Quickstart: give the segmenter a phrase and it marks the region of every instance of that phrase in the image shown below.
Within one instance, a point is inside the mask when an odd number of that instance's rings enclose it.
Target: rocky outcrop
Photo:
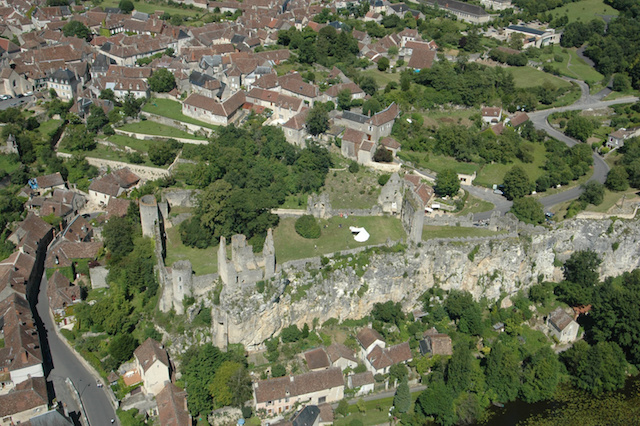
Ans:
[[[331,318],[356,319],[368,315],[374,304],[390,300],[401,303],[406,310],[416,308],[421,293],[436,285],[444,289],[459,289],[469,291],[477,299],[484,297],[494,301],[501,296],[513,294],[541,280],[560,281],[562,277],[561,263],[575,251],[590,249],[602,256],[601,277],[613,276],[638,268],[640,261],[640,224],[635,221],[597,221],[573,220],[562,224],[552,231],[539,231],[509,234],[502,238],[455,241],[431,240],[396,253],[391,249],[380,249],[378,253],[367,251],[334,256],[327,265],[320,269],[308,266],[315,263],[320,266],[320,259],[315,259],[301,267],[300,263],[282,265],[274,278],[248,286],[225,286],[220,295],[220,305],[212,305],[214,313],[212,332],[213,336],[224,336],[228,343],[243,343],[248,350],[259,348],[264,341],[290,324],[321,323]]]

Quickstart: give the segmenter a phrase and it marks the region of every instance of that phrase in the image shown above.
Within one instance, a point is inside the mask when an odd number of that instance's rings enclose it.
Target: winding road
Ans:
[[[45,328],[51,357],[50,361],[53,367],[48,377],[55,376],[68,378],[72,381],[85,409],[88,421],[83,417],[83,425],[88,426],[110,426],[112,418],[117,422],[115,411],[104,388],[97,388],[96,383],[97,378],[83,364],[69,348],[61,340],[55,330],[50,310],[47,289],[48,284],[46,274],[43,274],[36,308]]]

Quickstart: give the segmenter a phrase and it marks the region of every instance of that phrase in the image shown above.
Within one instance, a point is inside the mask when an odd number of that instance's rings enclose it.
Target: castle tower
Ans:
[[[275,266],[276,262],[275,255],[275,251],[272,228],[268,228],[267,234],[263,248],[264,268],[264,279],[267,280],[271,278],[275,275]]]
[[[154,228],[155,224],[159,221],[159,215],[157,201],[153,195],[144,195],[140,200],[139,205],[142,229],[143,237],[154,237]]]
[[[177,314],[184,314],[183,300],[185,296],[190,294],[192,290],[192,266],[189,260],[182,260],[174,262],[172,269],[173,304],[174,307]]]

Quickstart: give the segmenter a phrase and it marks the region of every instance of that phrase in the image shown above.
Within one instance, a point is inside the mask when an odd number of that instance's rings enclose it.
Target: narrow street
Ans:
[[[61,341],[61,337],[56,333],[49,309],[49,303],[47,295],[47,283],[46,274],[43,274],[36,308],[43,322],[46,333],[41,338],[47,338],[52,359],[48,361],[52,364],[52,368],[47,379],[53,382],[57,398],[71,407],[77,405],[73,400],[65,401],[64,398],[72,397],[68,389],[62,386],[64,379],[69,378],[73,384],[84,406],[88,419],[88,423],[83,415],[79,416],[81,424],[95,426],[112,426],[111,419],[117,419],[114,409],[104,388],[97,388],[96,383],[97,378],[91,373],[68,347]]]

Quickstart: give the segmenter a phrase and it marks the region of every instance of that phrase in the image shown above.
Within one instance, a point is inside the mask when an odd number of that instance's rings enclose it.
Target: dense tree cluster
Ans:
[[[255,237],[252,243],[260,247],[268,228],[277,225],[277,216],[270,213],[271,209],[281,205],[289,194],[313,192],[322,187],[331,162],[327,150],[314,144],[301,150],[286,142],[281,129],[250,122],[250,124],[242,128],[231,126],[219,129],[216,136],[206,145],[184,147],[183,153],[185,157],[200,160],[194,171],[187,178],[187,183],[202,189],[194,216],[180,225],[180,232],[183,243],[190,246],[203,248],[217,243],[221,236],[229,237],[240,232],[250,238]]]

